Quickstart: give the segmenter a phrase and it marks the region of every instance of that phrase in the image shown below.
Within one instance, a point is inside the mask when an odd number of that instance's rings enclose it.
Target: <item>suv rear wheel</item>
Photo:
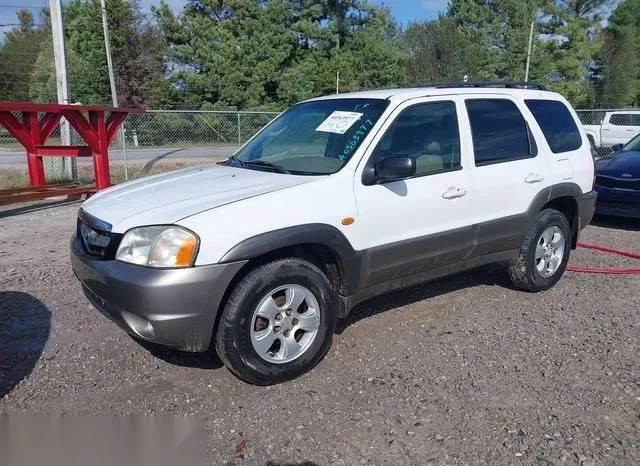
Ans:
[[[509,275],[515,286],[522,289],[535,292],[546,290],[555,285],[563,274],[569,258],[571,247],[571,232],[567,218],[564,214],[554,209],[545,209],[539,213],[534,223],[527,234],[516,262],[509,267]]]
[[[318,267],[307,261],[295,258],[274,261],[261,266],[250,272],[240,281],[232,292],[222,312],[216,335],[216,349],[221,359],[229,369],[242,379],[255,384],[266,385],[282,382],[296,377],[313,368],[326,354],[331,344],[337,318],[338,300],[327,278]]]

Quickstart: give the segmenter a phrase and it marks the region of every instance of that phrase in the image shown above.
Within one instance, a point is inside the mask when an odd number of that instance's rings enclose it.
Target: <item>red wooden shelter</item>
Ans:
[[[108,147],[116,136],[128,113],[143,113],[144,109],[116,108],[108,108],[93,106],[27,103],[23,102],[0,102],[0,122],[26,150],[31,190],[0,190],[0,203],[7,194],[11,194],[15,201],[36,199],[34,192],[46,192],[46,197],[65,193],[53,193],[46,184],[44,169],[43,157],[49,156],[66,157],[93,157],[95,181],[95,189],[99,190],[110,186]],[[83,139],[85,145],[55,146],[46,144],[63,116]],[[22,121],[15,117],[15,113],[22,114]],[[30,193],[29,199],[19,195]],[[69,189],[68,184],[65,189]]]

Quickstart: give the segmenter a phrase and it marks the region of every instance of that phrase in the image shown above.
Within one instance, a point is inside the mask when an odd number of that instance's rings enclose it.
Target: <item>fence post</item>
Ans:
[[[238,141],[238,145],[241,145],[241,138],[240,119],[240,114],[238,111],[237,116],[237,123]]]

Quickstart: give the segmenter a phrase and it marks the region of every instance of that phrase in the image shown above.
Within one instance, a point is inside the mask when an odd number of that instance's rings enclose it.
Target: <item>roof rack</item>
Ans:
[[[549,90],[546,86],[532,82],[516,81],[470,81],[466,82],[460,82],[440,83],[426,84],[421,87],[444,88],[459,88],[463,87],[478,88],[499,87],[510,88],[518,88],[540,90],[545,91]]]

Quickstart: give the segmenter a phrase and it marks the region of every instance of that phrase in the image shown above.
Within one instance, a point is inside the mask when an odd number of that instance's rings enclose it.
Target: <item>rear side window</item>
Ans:
[[[468,99],[466,105],[472,132],[475,161],[476,166],[487,165],[512,161],[533,157],[537,154],[537,148],[524,118],[518,108],[512,101],[504,99]]]
[[[571,114],[564,103],[559,101],[547,100],[524,100],[527,106],[534,116],[544,135],[553,153],[558,153],[576,150],[582,146],[582,139],[577,126]]]
[[[632,114],[622,113],[611,114],[609,124],[617,126],[628,126],[632,125]]]

